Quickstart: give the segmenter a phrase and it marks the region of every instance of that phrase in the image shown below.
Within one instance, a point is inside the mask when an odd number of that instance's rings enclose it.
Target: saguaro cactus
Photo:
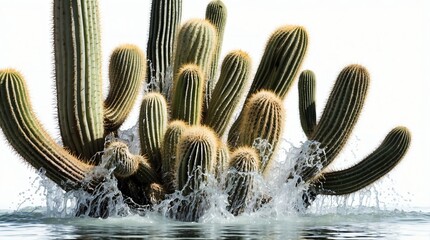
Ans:
[[[299,110],[301,125],[303,130],[309,139],[312,135],[316,126],[316,112],[315,93],[316,83],[315,78],[315,74],[309,70],[304,70],[300,75],[298,83],[299,105]]]

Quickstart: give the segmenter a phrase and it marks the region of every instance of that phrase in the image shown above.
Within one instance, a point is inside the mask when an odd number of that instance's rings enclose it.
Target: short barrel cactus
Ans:
[[[91,194],[103,183],[104,179],[90,174],[97,166],[112,169],[120,193],[128,198],[132,209],[149,209],[163,200],[172,199],[171,206],[176,206],[175,211],[169,211],[168,216],[182,221],[197,221],[208,208],[208,193],[201,187],[215,182],[228,198],[226,210],[237,216],[247,209],[257,208],[271,201],[271,196],[263,196],[254,186],[257,175],[263,178],[271,172],[275,154],[283,135],[286,112],[282,103],[298,76],[299,111],[302,128],[313,148],[322,150],[311,157],[303,151],[285,175],[285,182],[307,185],[303,194],[303,204],[306,208],[320,195],[342,195],[357,191],[375,182],[395,167],[406,153],[411,140],[407,127],[399,126],[390,131],[379,147],[355,166],[339,171],[327,171],[326,167],[334,160],[349,138],[363,107],[370,82],[370,75],[362,65],[348,65],[340,72],[321,117],[317,118],[315,107],[316,75],[310,70],[299,72],[308,47],[308,33],[303,26],[283,25],[270,36],[255,75],[251,81],[251,59],[243,50],[235,50],[227,54],[218,66],[227,18],[227,6],[220,0],[213,0],[208,5],[205,19],[192,19],[181,25],[182,0],[152,0],[147,57],[137,46],[130,44],[121,45],[110,55],[109,74],[110,88],[105,100],[102,95],[100,23],[97,0],[53,0],[53,27],[58,120],[62,141],[61,146],[45,131],[33,112],[25,81],[22,75],[14,69],[0,69],[0,126],[8,141],[20,156],[37,169],[43,168],[50,179],[66,191],[81,189]],[[143,83],[147,85],[140,107],[138,126],[141,153],[131,153],[128,144],[119,138],[118,130],[129,114]],[[263,156],[255,144],[257,140],[264,141],[271,149],[270,155]],[[107,217],[109,212],[95,214],[90,211],[89,215]],[[257,202],[252,196],[262,196]]]

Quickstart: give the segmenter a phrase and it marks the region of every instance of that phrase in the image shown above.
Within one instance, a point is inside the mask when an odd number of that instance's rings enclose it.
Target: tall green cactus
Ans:
[[[204,78],[198,66],[193,64],[187,64],[182,67],[179,72],[176,81],[175,81],[172,99],[172,112],[171,110],[172,119],[185,121],[187,124],[192,125],[200,124],[203,104]]]
[[[214,129],[219,136],[223,136],[223,135],[242,96],[251,71],[251,60],[248,54],[242,51],[238,50],[229,53],[224,59],[221,68],[221,74],[213,92],[213,96],[210,101],[209,106],[204,119],[204,123]]]
[[[252,96],[245,107],[244,112],[244,116],[240,125],[239,134],[238,146],[253,146],[256,139],[266,140],[268,144],[270,144],[274,151],[275,151],[282,135],[283,125],[285,121],[285,112],[282,101],[273,93],[269,91],[260,91]],[[272,160],[274,154],[269,152],[270,156],[260,160],[261,172],[263,172]]]
[[[175,189],[175,177],[177,173],[177,163],[176,154],[177,146],[182,135],[188,126],[185,122],[178,120],[170,122],[167,128],[163,138],[162,151],[162,175],[163,181],[165,185],[166,191],[168,193],[172,193]]]
[[[33,112],[27,91],[24,79],[20,73],[11,69],[0,70],[0,126],[9,143],[13,146],[17,153],[25,159],[32,166],[37,169],[43,168],[46,172],[46,176],[63,188],[67,190],[78,186],[84,178],[86,173],[90,171],[93,167],[82,162],[77,158],[59,146],[48,134],[37,119]]]
[[[223,2],[219,0],[213,0],[207,5],[206,12],[206,19],[211,23],[212,23],[216,30],[217,35],[217,39],[215,48],[211,62],[211,66],[207,78],[206,85],[204,112],[205,113],[208,108],[214,86],[216,85],[216,74],[218,69],[218,65],[219,57],[222,45],[227,16],[227,9]]]
[[[152,1],[151,8],[151,12],[149,36],[147,45],[148,63],[147,81],[149,90],[154,90],[165,94],[169,92],[171,80],[170,72],[173,64],[172,60],[176,35],[179,27],[182,11],[182,0],[159,0],[155,1]]]
[[[153,167],[158,171],[161,167],[161,148],[162,138],[165,132],[167,125],[167,121],[168,117],[167,112],[167,104],[164,96],[157,92],[153,92],[145,95],[142,101],[139,118],[139,132],[141,147],[142,154],[148,157]]]
[[[97,152],[103,150],[104,137],[101,62],[100,29],[99,23],[98,2],[95,0],[76,0],[72,1],[54,0],[54,28],[55,70],[57,97],[58,115],[59,125],[63,143],[74,155],[81,156],[84,160],[88,160]]]
[[[177,40],[177,44],[175,52],[173,73],[175,77],[184,64],[194,64],[200,67],[204,77],[206,79],[209,74],[211,63],[216,45],[216,31],[213,25],[208,20],[193,19],[184,23],[180,29]]]
[[[308,42],[308,38],[306,30],[303,27],[299,26],[286,25],[279,28],[271,35],[267,44],[263,55],[248,94],[247,99],[254,94],[261,90],[268,90],[272,91],[282,99],[285,97],[300,67],[306,53]],[[233,146],[237,145],[238,132],[243,116],[243,110],[238,118],[234,123],[229,131],[228,140],[229,144]]]
[[[343,147],[348,139],[363,107],[370,79],[369,75],[366,69],[359,65],[351,65],[344,68],[339,75],[334,86],[322,115],[313,134],[310,139],[321,143],[320,147],[324,149],[325,154],[321,157],[320,162],[323,169],[331,163]],[[297,163],[296,168],[303,180],[306,181],[313,177],[318,171],[317,163],[311,163],[311,165],[304,164],[307,159],[301,159],[305,162],[300,161]]]
[[[109,70],[110,90],[104,104],[105,106],[104,124],[106,132],[115,132],[122,124],[131,111],[137,97],[145,76],[145,58],[143,53],[137,46],[128,44],[119,47],[115,49],[110,58]]]
[[[315,92],[316,84],[315,75],[312,71],[308,70],[304,70],[300,75],[298,83],[299,107],[300,120],[302,128],[307,137],[311,137],[315,129],[316,125],[316,113]]]
[[[229,206],[227,207],[230,212],[235,215],[242,213],[245,209],[251,205],[250,198],[252,197],[253,191],[254,179],[260,168],[260,159],[255,149],[248,147],[242,147],[237,149],[232,153],[231,160],[229,165],[226,183],[226,190],[227,190]]]
[[[190,126],[183,134],[178,144],[176,157],[178,162],[177,179],[177,186],[178,190],[182,190],[183,194],[187,195],[194,191],[199,189],[201,183],[206,181],[207,177],[207,174],[214,174],[217,151],[217,138],[211,129],[203,126]]]

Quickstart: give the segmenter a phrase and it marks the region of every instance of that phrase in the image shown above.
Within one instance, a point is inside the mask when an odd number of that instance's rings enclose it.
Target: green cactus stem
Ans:
[[[36,169],[42,169],[46,172],[46,176],[53,181],[59,186],[66,190],[79,187],[80,183],[88,172],[94,167],[84,163],[57,144],[44,129],[36,117],[32,109],[24,79],[21,74],[12,69],[0,70],[0,126],[5,136],[16,152],[32,166]]]
[[[104,104],[105,106],[104,123],[106,132],[114,132],[120,127],[125,120],[132,109],[141,87],[145,76],[146,66],[146,62],[144,54],[137,46],[128,44],[129,45],[123,45],[115,49],[110,58],[109,70],[110,90]]]
[[[224,59],[221,68],[221,74],[213,92],[206,115],[204,119],[204,123],[214,129],[214,131],[220,136],[222,137],[228,125],[231,121],[233,114],[244,92],[245,87],[249,78],[251,70],[251,59],[247,53],[240,50],[230,52]]]
[[[194,19],[186,22],[180,29],[178,36],[174,59],[174,66],[173,71],[175,79],[183,65],[188,64],[194,64],[200,67],[205,80],[209,76],[209,72],[216,45],[216,29],[208,20]]]
[[[371,184],[379,179],[392,170],[406,153],[410,145],[411,137],[409,130],[404,127],[396,127],[389,132],[379,147],[364,159],[355,165],[344,170],[323,173],[311,181],[312,188],[315,194],[334,195],[341,195],[353,193]]]
[[[271,35],[267,44],[263,55],[248,94],[247,99],[254,94],[261,90],[268,90],[272,91],[282,99],[284,99],[294,80],[301,65],[307,50],[308,40],[307,32],[303,27],[299,26],[286,25],[279,28]],[[231,146],[235,146],[237,143],[237,136],[243,116],[243,109],[230,129],[228,137],[228,141]]]
[[[331,163],[346,143],[357,121],[364,104],[365,99],[370,79],[369,75],[366,69],[359,65],[349,65],[342,70],[338,77],[328,100],[326,106],[314,132],[310,139],[321,143],[320,148],[324,149],[325,154],[318,158],[323,169]],[[310,165],[303,166],[307,159],[303,159],[304,162],[300,161],[296,164],[296,169],[304,181],[311,179],[318,171],[317,162]]]
[[[94,0],[73,0],[69,1],[59,0],[54,0],[53,8],[54,12],[54,26],[55,72],[57,99],[59,125],[64,146],[77,156],[87,161],[97,152],[103,150],[104,136],[103,111],[101,64],[100,28],[99,24],[98,1]]]
[[[152,92],[147,94],[143,97],[141,106],[140,110],[139,121],[139,132],[142,155],[147,156],[151,164],[156,170],[158,172],[161,166],[161,148],[162,138],[165,132],[167,125],[167,104],[164,96],[156,92]]]
[[[261,172],[263,172],[269,164],[273,156],[281,137],[284,123],[285,121],[285,112],[282,101],[279,97],[272,92],[268,91],[260,91],[252,96],[245,107],[244,112],[244,117],[239,132],[239,142],[238,146],[253,146],[256,139],[266,140],[269,145],[270,143],[273,152],[261,159]]]
[[[230,160],[230,152],[228,146],[221,141],[218,142],[218,147],[216,160],[215,167],[215,176],[218,181],[218,182],[222,182],[223,179],[222,178],[224,173],[227,168],[228,164]]]
[[[178,190],[182,190],[183,195],[187,195],[198,189],[202,183],[207,181],[207,174],[213,174],[215,169],[215,162],[216,160],[218,140],[215,133],[210,128],[202,126],[190,126],[182,135],[177,147],[177,159],[178,163],[177,178],[177,186]]]
[[[176,162],[176,152],[178,143],[184,131],[187,129],[188,125],[182,121],[177,120],[169,123],[163,138],[162,150],[161,155],[162,153],[162,177],[166,192],[169,193],[173,193],[175,189],[175,180],[177,163]]]
[[[206,12],[206,19],[213,24],[216,30],[217,35],[217,39],[215,49],[212,60],[209,75],[208,73],[205,90],[206,89],[205,99],[204,114],[208,108],[213,89],[216,84],[216,74],[218,69],[218,65],[219,57],[222,45],[225,27],[227,16],[227,8],[221,0],[213,0],[207,5]]]
[[[310,70],[305,70],[300,74],[298,84],[299,109],[300,119],[301,125],[304,132],[308,138],[311,137],[316,127],[316,108],[315,97],[316,85],[315,74]]]
[[[228,196],[228,201],[229,205],[227,208],[233,215],[238,215],[251,205],[250,200],[252,197],[252,190],[254,183],[255,176],[258,172],[260,168],[260,160],[258,155],[254,148],[247,147],[240,147],[233,152],[231,158],[226,179],[226,189]]]
[[[175,40],[178,30],[181,18],[182,10],[182,0],[153,0],[151,6],[151,10],[150,27],[147,46],[148,65],[147,78],[148,86],[149,90],[154,90],[165,94],[169,92],[169,87],[172,80],[169,72],[173,66],[172,59]]]
[[[184,120],[187,124],[192,125],[200,124],[202,112],[203,103],[204,79],[202,74],[198,66],[193,64],[188,64],[183,66],[180,70],[176,81],[175,82],[171,105],[172,107],[171,115],[171,119],[176,120]]]

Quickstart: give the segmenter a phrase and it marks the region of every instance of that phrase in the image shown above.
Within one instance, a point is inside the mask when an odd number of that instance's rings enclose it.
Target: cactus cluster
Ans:
[[[82,187],[82,179],[104,160],[105,167],[112,168],[122,194],[132,199],[132,206],[151,206],[179,192],[182,197],[192,196],[193,200],[188,202],[182,199],[174,218],[186,221],[197,221],[207,208],[206,194],[200,187],[215,179],[228,196],[227,210],[236,215],[270,201],[270,196],[261,203],[255,203],[255,176],[269,172],[283,134],[286,113],[283,102],[299,72],[307,50],[308,36],[304,27],[287,25],[279,28],[270,36],[255,75],[251,81],[251,58],[241,50],[233,50],[224,57],[218,74],[218,65],[228,10],[221,0],[213,0],[208,5],[205,19],[192,19],[180,25],[182,0],[152,0],[147,52],[148,60],[138,46],[128,44],[119,46],[110,56],[109,73],[110,90],[103,101],[102,90],[99,14],[97,0],[54,0],[53,8],[55,67],[58,117],[63,147],[56,143],[43,128],[32,111],[24,79],[15,69],[0,70],[0,126],[9,142],[17,152],[36,169],[45,168],[47,176],[66,191]],[[395,127],[376,150],[356,165],[344,170],[331,172],[324,170],[336,157],[347,141],[362,110],[370,80],[367,70],[359,65],[349,65],[340,72],[323,112],[318,122],[315,107],[316,78],[312,71],[306,70],[299,75],[299,112],[303,131],[310,141],[317,142],[324,151],[314,158],[299,157],[291,172],[285,174],[285,182],[295,181],[309,185],[303,197],[307,206],[319,195],[339,195],[351,193],[369,185],[389,172],[404,156],[410,143],[410,132],[404,127]],[[142,100],[138,122],[141,151],[138,155],[130,153],[127,144],[119,140],[104,142],[106,135],[116,135],[119,128],[127,117],[144,83],[148,86]],[[254,146],[257,139],[264,140],[271,148],[270,155],[262,156]],[[91,193],[103,179],[93,179],[84,189]],[[239,111],[238,117],[234,120],[234,111]],[[239,105],[244,97],[244,105]]]

